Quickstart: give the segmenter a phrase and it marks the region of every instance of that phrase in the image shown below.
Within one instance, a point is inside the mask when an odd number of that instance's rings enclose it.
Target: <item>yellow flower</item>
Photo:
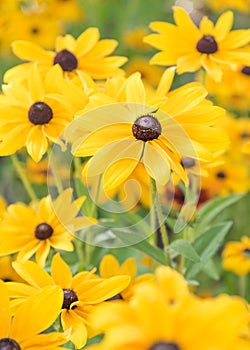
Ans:
[[[69,123],[73,119],[73,115],[60,104],[57,100],[50,97],[50,93],[59,91],[56,84],[56,78],[62,73],[57,65],[51,68],[43,78],[36,65],[33,64],[29,70],[27,82],[27,87],[17,82],[12,82],[3,86],[3,95],[0,96],[0,141],[0,155],[11,155],[26,145],[27,150],[30,155],[36,162],[40,161],[47,150],[48,146],[48,140],[54,142],[60,142],[58,139],[64,129]]]
[[[179,7],[174,7],[174,18],[177,25],[163,22],[151,22],[150,28],[160,33],[146,36],[144,41],[162,51],[151,59],[150,63],[169,66],[173,65],[177,65],[177,73],[181,74],[185,72],[194,72],[203,67],[215,81],[221,81],[223,70],[227,65],[232,69],[237,69],[237,64],[250,65],[249,52],[244,51],[243,47],[249,43],[250,39],[250,30],[235,30],[230,32],[233,24],[233,12],[227,11],[220,16],[215,25],[206,17],[202,18],[199,28],[194,24],[186,11]]]
[[[215,11],[220,11],[228,8],[232,8],[243,12],[249,12],[250,6],[249,0],[206,0],[207,5],[213,9]]]
[[[140,26],[139,26],[132,29],[126,31],[123,36],[122,41],[126,46],[127,48],[135,50],[147,51],[151,49],[150,46],[143,42],[143,37],[148,34],[148,32],[147,28]]]
[[[1,320],[0,337],[0,349],[5,349],[26,350],[30,349],[39,350],[39,349],[58,350],[63,349],[59,346],[67,342],[66,334],[53,332],[40,334],[53,324],[59,314],[63,298],[63,294],[59,287],[55,286],[46,287],[30,298],[17,310],[13,318],[11,316],[9,297],[8,289],[4,283],[0,280],[0,316]]]
[[[60,304],[61,312],[61,320],[62,326],[65,331],[71,328],[70,340],[75,344],[76,348],[82,348],[85,344],[90,333],[91,335],[91,316],[97,305],[120,293],[130,283],[130,276],[117,276],[105,279],[100,278],[94,274],[94,270],[90,271],[82,271],[73,276],[70,268],[62,259],[58,253],[52,258],[51,271],[51,275],[33,262],[29,261],[22,263],[13,263],[14,267],[18,274],[29,284],[13,283],[11,282],[7,283],[9,290],[10,296],[14,298],[12,302],[13,308],[18,310],[25,299],[31,295],[36,295],[38,291],[46,286],[56,285],[60,287],[63,292],[64,297]]]
[[[247,192],[250,187],[249,170],[248,164],[242,159],[233,157],[230,152],[220,158],[221,162],[218,162],[218,165],[207,168],[208,176],[203,176],[201,183],[202,187],[207,193],[210,198],[218,194],[223,195],[227,195],[231,193],[243,193]]]
[[[245,112],[249,110],[250,106],[250,66],[239,66],[235,72],[229,69],[224,69],[223,74],[222,80],[220,83],[216,83],[208,74],[206,77],[205,85],[209,93],[213,95],[219,105],[224,106],[233,110],[239,110]]]
[[[247,329],[247,323],[249,319],[249,314],[245,302],[239,298],[223,295],[213,299],[200,299],[190,294],[183,298],[177,303],[172,304],[166,301],[164,294],[156,286],[150,285],[145,285],[140,287],[132,300],[128,304],[124,303],[110,303],[107,305],[100,306],[95,315],[96,325],[105,335],[103,341],[98,345],[89,348],[92,350],[104,349],[115,350],[185,350],[209,350],[214,349],[223,350],[227,350],[233,347],[239,350],[246,350],[249,345],[249,329]]]
[[[127,301],[130,300],[134,293],[135,288],[140,285],[146,283],[152,283],[155,277],[151,274],[143,274],[137,277],[136,276],[136,262],[134,258],[128,258],[120,265],[118,261],[114,256],[109,254],[104,256],[100,264],[100,276],[103,278],[109,278],[115,276],[123,275],[127,275],[131,277],[129,285],[117,295],[112,299],[119,299]]]
[[[83,6],[80,6],[80,5],[79,1],[75,0],[47,0],[46,9],[45,8],[46,13],[50,15],[52,18],[55,17],[58,19],[66,21],[70,21],[83,20],[84,16],[83,10]],[[43,2],[45,1],[41,0],[39,2],[45,3]]]
[[[76,217],[85,198],[81,197],[72,202],[72,189],[67,189],[53,201],[50,196],[45,197],[38,203],[33,203],[29,206],[22,203],[13,204],[9,206],[0,224],[0,254],[1,256],[18,252],[17,257],[17,261],[25,261],[29,259],[35,254],[37,263],[41,266],[44,266],[50,250],[52,248],[59,250],[72,251],[74,248],[72,243],[73,237],[72,232],[79,230],[79,229],[96,223],[95,219],[84,217]]]
[[[0,196],[0,222],[5,211],[7,206],[6,202],[2,196]]]
[[[23,282],[23,281],[13,268],[12,265],[13,259],[14,261],[13,257],[9,256],[2,256],[4,257],[0,257],[0,279],[6,281],[12,281]]]
[[[111,55],[117,45],[117,41],[110,39],[99,40],[100,36],[99,30],[93,27],[86,29],[76,40],[72,35],[68,34],[64,36],[58,36],[55,43],[55,51],[46,50],[39,46],[30,42],[18,40],[13,42],[12,47],[14,54],[21,59],[26,61],[37,62],[40,67],[44,69],[48,69],[57,64],[60,66],[65,75],[69,77],[73,77],[80,71],[87,73],[94,79],[104,79],[118,74],[122,74],[123,72],[119,67],[124,64],[127,60],[125,57]],[[24,75],[26,70],[25,67],[30,65],[26,63],[26,64],[15,67],[14,72],[19,74]],[[14,74],[11,69],[8,73],[5,74],[5,81],[9,81],[11,75],[12,79]]]
[[[238,275],[247,275],[250,271],[250,238],[246,236],[243,236],[240,242],[235,241],[229,242],[227,242],[223,250],[222,255],[223,260],[222,261],[222,265],[225,270],[231,271]]]
[[[214,151],[224,147],[227,142],[226,138],[222,131],[213,127],[214,123],[223,115],[224,111],[204,100],[207,93],[200,84],[189,84],[168,93],[175,73],[171,68],[164,73],[155,94],[147,94],[139,73],[135,73],[126,80],[120,79],[111,79],[105,86],[109,94],[101,93],[90,96],[90,101],[85,110],[89,110],[81,118],[77,118],[68,131],[67,139],[74,140],[72,148],[72,153],[77,156],[86,157],[93,156],[85,169],[87,176],[96,176],[103,173],[103,184],[105,192],[115,188],[125,181],[132,173],[140,161],[143,163],[149,176],[155,179],[158,185],[165,185],[170,177],[170,171],[176,172],[183,182],[187,182],[187,176],[181,164],[181,158],[189,157],[206,161],[210,160]],[[78,134],[73,138],[76,128]],[[77,112],[78,116],[85,111]],[[93,109],[101,105],[101,108]]]
[[[145,85],[147,84],[155,86],[157,85],[162,75],[163,71],[161,67],[149,65],[148,60],[147,60],[142,57],[135,57],[131,59],[130,59],[128,63],[126,64],[125,69],[126,72],[128,76],[131,75],[136,72],[140,72],[142,80]]]

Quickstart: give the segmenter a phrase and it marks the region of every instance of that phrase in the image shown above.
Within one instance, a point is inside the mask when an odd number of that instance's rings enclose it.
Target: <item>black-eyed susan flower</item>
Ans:
[[[143,84],[139,73],[134,74],[124,81],[113,79],[106,86],[108,93],[97,93],[90,97],[90,101],[79,115],[87,111],[81,118],[77,118],[69,129],[66,138],[77,140],[73,143],[72,150],[73,154],[80,157],[93,156],[85,169],[87,176],[95,176],[102,173],[104,190],[108,191],[120,185],[132,174],[139,162],[143,163],[149,175],[156,180],[158,185],[163,185],[168,182],[171,170],[176,173],[183,181],[187,183],[187,176],[181,164],[181,158],[189,157],[206,161],[211,160],[213,152],[224,147],[228,141],[223,132],[213,127],[214,123],[225,113],[222,109],[205,100],[206,92],[200,84],[189,84],[168,93],[174,76],[174,70],[170,68],[164,74],[156,91],[147,93]],[[77,130],[78,139],[73,137],[75,130]],[[93,109],[101,105],[101,108]]]
[[[74,247],[72,241],[74,237],[72,233],[82,228],[96,223],[95,219],[89,218],[82,216],[76,217],[85,198],[81,197],[72,202],[72,189],[67,189],[54,200],[49,196],[44,197],[37,203],[31,203],[29,206],[23,203],[18,203],[10,205],[7,209],[1,222],[0,237],[0,256],[14,253],[18,253],[16,257],[17,261],[25,261],[29,259],[35,254],[36,260],[40,266],[44,266],[51,248],[60,250],[73,251]]]
[[[235,71],[233,71],[230,69],[224,69],[222,79],[220,83],[216,83],[209,75],[206,76],[205,85],[210,95],[213,95],[213,97],[219,105],[224,106],[232,110],[236,110],[241,111],[243,114],[250,109],[250,66],[245,66],[239,65]]]
[[[109,254],[104,256],[100,264],[100,276],[103,278],[109,278],[115,276],[123,275],[127,275],[131,277],[130,283],[126,288],[112,299],[119,299],[127,301],[130,300],[134,293],[134,290],[138,285],[146,283],[152,283],[154,280],[154,275],[147,273],[136,277],[136,272],[137,268],[136,266],[136,262],[134,258],[128,258],[120,265],[117,259],[113,255]]]
[[[61,323],[64,330],[70,329],[70,340],[75,344],[76,348],[82,348],[85,344],[92,331],[91,316],[97,305],[111,298],[119,293],[126,288],[130,281],[130,277],[125,275],[121,276],[116,276],[104,279],[94,274],[94,270],[90,271],[82,271],[73,276],[70,268],[62,259],[58,253],[52,258],[51,271],[51,275],[34,262],[29,261],[22,263],[14,262],[14,267],[17,272],[28,284],[14,283],[11,282],[7,283],[9,290],[10,296],[14,298],[12,302],[12,310],[18,310],[21,304],[31,295],[36,295],[37,291],[47,286],[60,286],[64,296],[60,306],[61,310]]]
[[[58,36],[55,43],[55,51],[46,50],[39,46],[27,41],[13,41],[12,48],[15,55],[23,60],[33,62],[37,62],[40,67],[46,70],[50,68],[54,65],[58,64],[66,76],[71,77],[75,76],[78,71],[82,71],[89,74],[93,79],[104,79],[119,74],[123,74],[123,70],[118,67],[122,66],[127,60],[124,56],[111,56],[117,45],[117,41],[112,39],[106,39],[100,40],[100,34],[98,28],[91,27],[86,29],[76,40],[72,35],[68,34],[64,36]],[[24,76],[26,70],[30,63],[17,66],[5,73],[5,81],[9,81],[15,79],[15,75]]]
[[[48,286],[41,290],[22,304],[12,319],[11,314],[9,296],[8,290],[5,283],[0,280],[0,315],[1,319],[0,336],[0,350],[26,350],[30,349],[39,350],[39,349],[58,350],[63,349],[59,346],[67,342],[66,334],[54,332],[43,333],[47,328],[51,326],[58,316],[60,312],[61,306],[63,299],[63,294],[61,290],[58,286]]]
[[[246,236],[242,236],[241,241],[231,241],[226,243],[222,253],[222,265],[225,270],[231,271],[238,275],[247,275],[250,271],[250,238]]]
[[[209,350],[213,349],[224,350],[228,350],[232,346],[240,350],[246,350],[250,343],[249,336],[249,330],[247,326],[249,318],[249,314],[246,303],[242,299],[225,295],[212,299],[201,299],[196,297],[191,294],[184,296],[176,303],[170,303],[166,301],[165,296],[157,286],[151,285],[144,285],[139,288],[133,298],[129,303],[111,303],[100,306],[95,315],[95,322],[96,326],[100,331],[105,332],[104,338],[100,344],[89,348],[93,350],[109,349],[114,350],[199,350]]]
[[[249,43],[250,39],[250,30],[236,30],[230,31],[233,24],[233,11],[227,11],[220,16],[215,25],[207,17],[203,17],[198,29],[186,11],[179,7],[174,7],[174,18],[176,24],[172,24],[163,22],[152,22],[149,27],[160,34],[151,34],[144,38],[145,42],[162,51],[156,54],[150,61],[150,63],[168,66],[177,65],[177,73],[181,74],[185,72],[194,72],[203,67],[215,81],[221,81],[223,72],[223,68],[228,67],[231,69],[237,69],[237,64],[250,65],[249,52],[244,51],[243,47]]]
[[[13,82],[2,86],[3,93],[0,97],[0,155],[5,156],[13,154],[25,146],[29,154],[36,162],[40,161],[47,150],[48,146],[48,141],[61,143],[58,139],[64,129],[72,119],[73,115],[60,103],[48,95],[58,91],[56,79],[62,73],[58,66],[52,67],[44,77],[39,71],[35,64],[30,67],[27,80],[25,85]]]

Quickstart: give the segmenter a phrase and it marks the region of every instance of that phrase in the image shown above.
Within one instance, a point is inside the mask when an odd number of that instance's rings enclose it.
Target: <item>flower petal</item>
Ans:
[[[29,71],[28,78],[28,88],[31,96],[34,102],[40,102],[44,101],[44,91],[43,82],[41,78],[41,76],[39,72],[36,64],[33,64],[30,69]]]
[[[9,294],[8,289],[5,283],[1,280],[0,281],[0,296],[1,294],[0,301],[0,315],[1,321],[0,334],[0,338],[4,338],[9,336],[9,331],[11,318],[9,304]]]
[[[57,286],[47,286],[37,293],[31,297],[18,308],[13,319],[11,332],[10,336],[19,342],[24,341],[32,336],[37,334],[43,331],[49,327],[55,321],[58,316],[60,312],[63,301],[63,292],[61,288]]]
[[[62,312],[61,316],[61,320],[62,326],[64,330],[67,330],[71,328],[70,340],[72,341],[77,349],[81,348],[86,344],[87,338],[87,330],[83,320],[78,316],[76,314],[73,310],[65,310],[65,308]]]
[[[113,255],[109,254],[104,256],[100,264],[99,270],[100,268],[100,274],[102,278],[108,278],[119,274],[119,269],[120,267],[118,261]]]
[[[47,51],[35,44],[27,41],[19,40],[17,40],[13,42],[11,46],[13,51],[15,55],[23,60],[34,61],[38,61],[52,65],[52,57],[54,56],[53,52]]]
[[[220,82],[222,78],[222,71],[219,67],[219,65],[215,63],[215,62],[210,59],[209,55],[205,54],[204,53],[201,57],[201,61],[203,66],[208,73],[216,82]]]
[[[145,147],[143,158],[143,163],[149,175],[150,176],[155,179],[157,183],[163,185],[167,183],[169,179],[170,175],[170,167],[169,162],[167,162],[157,150],[153,147],[153,143],[147,142],[146,146]]]
[[[217,21],[214,30],[214,35],[216,40],[220,42],[222,40],[225,38],[231,29],[233,24],[233,12],[231,11],[227,11],[221,15]]]
[[[51,275],[57,285],[61,286],[63,288],[69,288],[71,287],[72,279],[72,275],[71,271],[69,267],[64,261],[61,257],[59,253],[58,253],[53,257],[51,265]]]
[[[44,267],[46,262],[46,260],[49,254],[50,250],[50,243],[48,239],[42,241],[36,253],[36,261],[39,266]]]
[[[48,146],[48,142],[46,136],[44,136],[41,129],[41,125],[35,125],[37,126],[33,126],[27,138],[26,143],[27,150],[28,152],[35,162],[39,162],[47,150]]]
[[[97,28],[91,27],[87,29],[86,29],[78,38],[76,42],[75,51],[75,52],[78,58],[84,55],[88,52],[95,46],[98,41],[100,37],[99,29]]]
[[[13,262],[13,266],[16,272],[28,283],[38,289],[40,289],[48,285],[54,285],[54,282],[50,275],[44,270],[40,267],[34,262],[30,261],[27,261],[23,263]]]

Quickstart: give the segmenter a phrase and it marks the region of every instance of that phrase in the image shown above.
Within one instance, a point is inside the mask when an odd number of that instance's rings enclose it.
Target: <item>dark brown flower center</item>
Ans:
[[[164,342],[158,342],[154,344],[148,349],[151,350],[181,350],[179,346],[174,343]]]
[[[144,115],[138,118],[137,118],[132,127],[132,131],[135,138],[146,142],[158,138],[162,131],[161,126],[159,122],[156,118],[151,115]]]
[[[53,232],[53,228],[48,224],[44,222],[36,226],[35,231],[35,237],[40,240],[46,240],[48,238],[52,236]]]
[[[77,68],[78,64],[78,61],[74,54],[65,49],[57,53],[54,59],[54,64],[59,64],[63,70],[64,71],[72,71]]]
[[[52,118],[53,116],[53,112],[50,106],[43,102],[36,102],[29,108],[28,115],[29,121],[34,124],[37,125],[47,124]]]
[[[186,169],[192,168],[195,164],[195,160],[193,158],[187,157],[185,157],[181,159],[181,165]]]
[[[21,348],[19,344],[14,340],[10,338],[4,338],[0,339],[0,350],[21,350]]]
[[[196,46],[196,49],[201,53],[210,54],[214,53],[218,50],[218,46],[216,41],[215,40],[213,36],[209,35],[204,35],[198,42]]]
[[[220,171],[216,173],[216,177],[220,179],[222,179],[226,178],[226,176],[225,172],[221,171]]]
[[[73,290],[69,289],[63,289],[64,296],[64,300],[63,303],[62,308],[70,310],[70,305],[75,302],[78,301],[78,298],[76,294]],[[77,306],[73,306],[72,309],[73,309]]]
[[[248,139],[250,137],[250,133],[246,132],[242,132],[240,135],[240,138],[243,139]]]
[[[241,70],[241,74],[242,73],[246,75],[250,75],[250,66],[246,66]]]

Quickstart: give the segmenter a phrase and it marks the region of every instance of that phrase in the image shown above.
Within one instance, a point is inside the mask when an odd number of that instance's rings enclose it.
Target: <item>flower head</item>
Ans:
[[[1,104],[0,109],[1,114],[0,117],[0,155],[11,155],[25,146],[29,154],[36,162],[40,161],[47,150],[48,146],[48,141],[55,142],[60,142],[58,139],[64,129],[72,119],[73,115],[60,103],[48,95],[58,91],[56,80],[61,73],[58,66],[51,68],[43,78],[36,65],[32,65],[29,70],[28,76],[25,86],[17,82],[12,82],[3,86],[3,93],[0,97]]]
[[[222,253],[223,263],[223,268],[226,270],[231,271],[238,275],[245,275],[249,273],[250,271],[250,238],[246,236],[243,236],[240,242],[235,241],[227,242],[224,248]]]
[[[9,296],[8,290],[5,283],[0,280],[0,315],[1,319],[0,338],[0,349],[17,350],[40,349],[57,350],[61,349],[59,346],[67,342],[67,337],[62,333],[51,332],[44,334],[40,334],[53,324],[59,314],[63,297],[63,293],[58,286],[49,286],[42,289],[35,295],[24,302],[16,312],[12,319],[11,314]]]
[[[97,223],[94,219],[83,217],[76,217],[85,198],[85,197],[78,198],[73,203],[71,199],[72,195],[72,189],[68,189],[61,194],[53,202],[50,196],[42,198],[39,203],[33,203],[29,206],[22,203],[11,204],[8,208],[1,223],[0,236],[0,255],[5,255],[17,252],[17,261],[26,261],[35,254],[36,260],[40,266],[44,266],[48,255],[51,248],[68,251],[73,251],[74,248],[72,243],[73,237],[70,231],[76,231],[83,227]]]
[[[233,12],[227,11],[220,16],[215,25],[207,17],[203,17],[198,28],[194,24],[186,11],[179,7],[174,7],[174,17],[176,24],[172,24],[163,22],[152,22],[150,27],[160,34],[152,34],[143,38],[146,42],[162,51],[156,54],[149,63],[169,66],[176,65],[178,74],[186,72],[194,72],[203,67],[215,81],[221,81],[223,70],[227,65],[231,69],[237,69],[237,64],[250,65],[249,53],[241,49],[248,44],[250,40],[250,30],[236,30],[230,31],[233,24]]]
[[[117,45],[117,41],[110,39],[99,40],[100,36],[99,30],[93,27],[86,29],[76,40],[72,35],[68,34],[64,36],[58,36],[55,43],[55,51],[46,50],[37,45],[27,41],[13,41],[12,48],[15,55],[23,60],[33,62],[37,62],[40,68],[47,70],[54,65],[58,64],[64,74],[69,77],[73,77],[80,71],[87,73],[94,79],[104,79],[118,74],[122,74],[123,72],[119,67],[125,63],[127,59],[124,57],[111,55]],[[5,74],[5,81],[13,80],[16,74],[24,75],[26,68],[30,65],[24,64],[16,67]]]
[[[224,114],[223,110],[204,100],[207,93],[200,84],[189,84],[178,89],[168,92],[174,76],[174,69],[169,69],[164,74],[155,93],[148,93],[143,84],[139,73],[135,73],[126,80],[121,79],[109,81],[107,88],[108,93],[98,93],[91,97],[82,117],[77,118],[69,128],[66,138],[75,139],[72,149],[73,155],[87,157],[92,156],[85,168],[86,173],[89,177],[103,174],[103,185],[105,191],[115,188],[125,181],[132,173],[139,163],[142,162],[149,176],[155,179],[158,185],[164,185],[169,181],[171,171],[175,172],[187,184],[187,176],[181,164],[181,158],[189,157],[206,161],[210,160],[214,151],[224,147],[227,141],[223,132],[213,127],[214,123]],[[71,135],[77,131],[78,138]],[[104,107],[93,108],[100,105]]]
[[[77,348],[82,348],[91,334],[91,316],[97,305],[111,298],[119,293],[126,288],[130,281],[130,277],[125,275],[121,276],[117,276],[105,279],[101,278],[94,274],[94,270],[90,271],[82,271],[73,276],[70,268],[63,260],[58,253],[52,258],[51,271],[51,275],[35,263],[30,261],[22,263],[15,262],[14,267],[18,274],[29,284],[13,283],[9,282],[8,286],[10,293],[14,298],[12,302],[13,307],[18,310],[24,300],[46,286],[59,286],[64,295],[60,305],[61,311],[61,322],[64,330],[71,329],[70,338]]]

